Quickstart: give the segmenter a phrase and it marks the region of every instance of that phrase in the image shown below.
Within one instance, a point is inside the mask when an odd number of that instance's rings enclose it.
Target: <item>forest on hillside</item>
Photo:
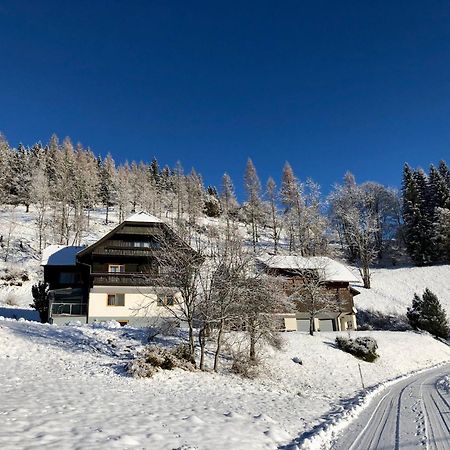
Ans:
[[[357,183],[354,175],[348,172],[327,197],[321,196],[320,187],[311,179],[299,180],[288,162],[284,166],[279,187],[272,177],[262,183],[251,159],[247,162],[242,181],[247,196],[241,204],[236,197],[232,178],[224,172],[220,186],[205,186],[200,174],[193,169],[186,174],[180,162],[174,167],[160,166],[157,160],[116,164],[110,154],[105,157],[97,156],[89,149],[66,138],[62,142],[54,134],[46,145],[39,142],[29,147],[22,145],[12,149],[4,136],[0,135],[0,204],[12,210],[19,205],[32,206],[36,212],[35,224],[38,252],[49,243],[81,245],[90,224],[93,208],[104,207],[104,223],[110,222],[113,213],[119,221],[134,211],[144,210],[162,218],[170,219],[180,235],[189,241],[201,229],[200,218],[211,217],[226,230],[241,223],[247,228],[250,247],[257,251],[262,233],[270,239],[270,252],[294,253],[305,256],[325,255],[339,249],[349,262],[359,266],[365,285],[370,286],[370,266],[388,256],[393,261],[406,253],[416,265],[450,262],[450,171],[442,160],[437,167],[431,165],[428,174],[423,169],[413,169],[405,163],[401,191],[375,182]]]

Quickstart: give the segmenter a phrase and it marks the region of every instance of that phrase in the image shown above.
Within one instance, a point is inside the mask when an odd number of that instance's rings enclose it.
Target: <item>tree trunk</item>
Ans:
[[[109,210],[109,206],[110,205],[106,204],[106,217],[105,222],[107,226],[108,224],[108,220]]]
[[[314,334],[314,316],[313,316],[311,317],[310,318],[310,328],[309,333],[312,337]]]
[[[200,370],[204,370],[204,365],[205,345],[205,327],[202,327],[199,332],[198,338],[200,347],[200,357],[199,368]]]
[[[188,322],[189,334],[189,347],[190,355],[192,358],[194,362],[195,360],[195,351],[194,332],[192,320],[189,320]]]
[[[364,266],[362,269],[363,287],[367,289],[369,289],[371,288],[370,271],[368,267]]]
[[[217,371],[219,362],[219,358],[221,351],[222,337],[224,325],[224,321],[222,320],[221,319],[218,332],[216,344],[216,349],[214,357],[214,365],[213,369],[216,373]]]
[[[256,330],[252,327],[250,330],[250,350],[249,352],[250,360],[254,362],[255,360],[256,362]]]

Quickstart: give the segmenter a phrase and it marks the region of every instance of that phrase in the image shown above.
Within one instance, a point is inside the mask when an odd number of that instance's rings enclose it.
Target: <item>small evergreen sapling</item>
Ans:
[[[38,311],[40,317],[41,323],[46,323],[48,319],[49,305],[49,300],[48,296],[49,292],[49,286],[47,283],[39,281],[38,284],[32,286],[32,290],[33,302],[30,306]]]

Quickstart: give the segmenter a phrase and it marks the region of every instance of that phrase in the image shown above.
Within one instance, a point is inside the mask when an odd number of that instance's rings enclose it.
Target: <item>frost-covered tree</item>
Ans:
[[[33,167],[32,171],[33,175],[31,182],[30,193],[30,198],[31,204],[36,208],[36,223],[39,253],[41,252],[46,239],[47,218],[51,205],[51,196],[46,167],[47,163],[46,159],[47,155],[44,149],[37,149],[34,154]]]
[[[222,178],[222,186],[220,198],[222,212],[222,216],[226,222],[226,233],[227,239],[230,239],[231,233],[231,224],[234,220],[236,216],[238,209],[239,205],[235,195],[233,183],[231,178],[226,172]]]
[[[52,196],[54,200],[54,233],[59,243],[67,245],[69,244],[71,224],[70,220],[75,192],[74,187],[75,175],[74,177],[75,163],[75,158],[73,145],[69,138],[65,138],[60,148],[56,151],[54,163],[55,164],[54,179],[51,185]]]
[[[103,205],[106,209],[105,223],[108,224],[109,222],[109,209],[116,204],[117,196],[117,187],[115,183],[116,179],[116,173],[115,162],[111,155],[109,152],[104,160],[99,159],[99,196]]]
[[[286,162],[283,169],[280,196],[282,204],[284,207],[284,213],[285,229],[288,235],[289,241],[289,248],[290,252],[298,250],[301,254],[304,242],[303,223],[302,213],[304,208],[304,200],[302,194],[302,187],[301,185],[295,176],[292,168],[288,162]]]
[[[116,187],[116,198],[118,209],[118,216],[119,222],[123,221],[130,212],[131,212],[133,203],[132,198],[132,191],[130,169],[128,162],[124,162],[126,163],[120,166],[119,166],[116,172],[115,177],[114,183],[113,183]]]
[[[370,280],[371,276],[370,269],[371,265],[376,259],[379,253],[378,244],[378,237],[380,233],[380,212],[376,199],[376,191],[366,185],[358,186],[352,173],[347,173],[344,178],[344,184],[336,185],[329,197],[331,220],[337,230],[349,261],[358,265],[365,288],[370,288]]]
[[[12,151],[5,137],[0,133],[0,203],[5,204],[10,203],[10,192],[9,185],[10,187],[12,173],[11,172],[11,163],[13,156]]]
[[[258,226],[261,221],[262,213],[261,184],[252,160],[249,158],[247,162],[244,178],[244,184],[247,195],[247,200],[245,206],[245,211],[247,220],[251,227],[252,244],[255,252],[256,250],[256,245],[258,241]]]
[[[277,191],[276,184],[272,177],[269,177],[266,186],[266,194],[269,206],[270,212],[270,222],[272,230],[272,237],[274,248],[274,253],[277,254],[281,231],[281,225],[279,217],[278,206],[278,196]]]
[[[186,197],[185,195],[186,203],[186,210],[189,224],[191,228],[196,226],[199,218],[202,214],[204,209],[204,193],[203,182],[199,174],[193,169],[192,169],[190,173],[185,179]]]
[[[11,202],[15,205],[24,205],[27,213],[29,211],[30,199],[30,190],[32,175],[32,170],[31,151],[22,144],[19,144],[17,150],[12,153],[12,157],[10,160],[10,171],[11,169],[9,188]]]

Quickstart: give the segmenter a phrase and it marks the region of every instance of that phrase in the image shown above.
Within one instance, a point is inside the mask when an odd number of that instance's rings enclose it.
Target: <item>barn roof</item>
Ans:
[[[288,255],[265,255],[257,259],[265,266],[272,269],[279,269],[295,271],[296,270],[317,270],[322,271],[325,281],[344,282],[360,282],[359,278],[354,275],[347,266],[337,261],[325,256],[307,257]]]
[[[68,266],[76,266],[76,254],[85,248],[84,246],[77,246],[55,245],[51,245],[42,250],[41,266],[51,266],[55,265]]]

